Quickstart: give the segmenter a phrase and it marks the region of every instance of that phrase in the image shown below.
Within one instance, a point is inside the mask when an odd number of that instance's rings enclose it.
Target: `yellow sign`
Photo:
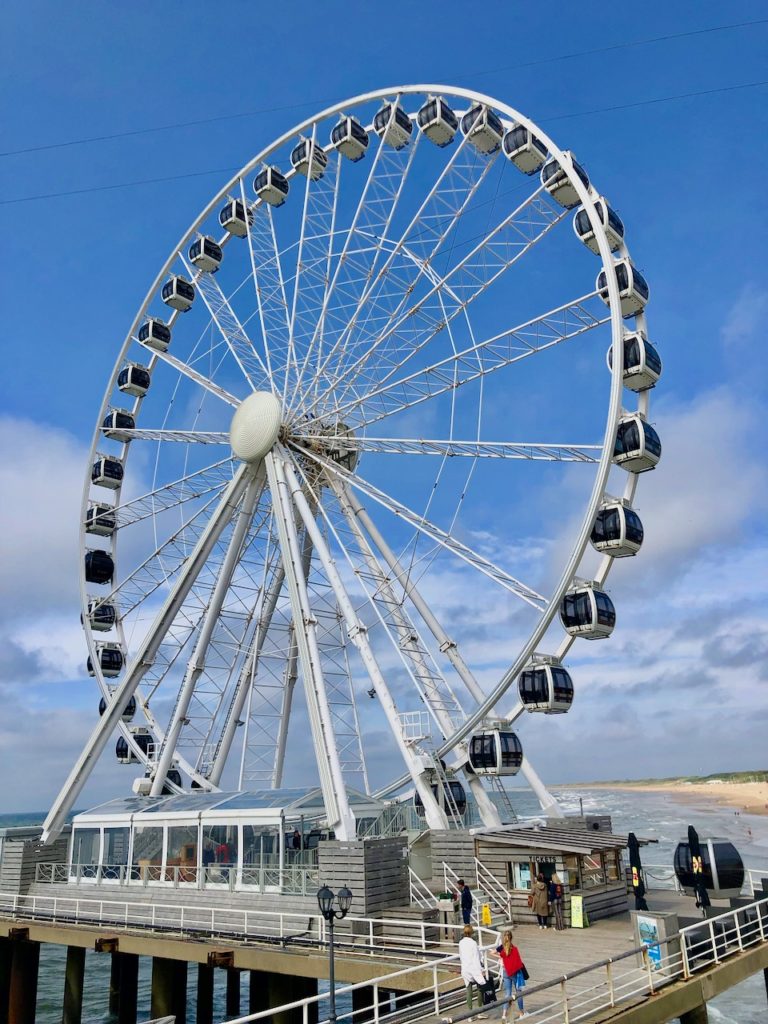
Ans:
[[[589,927],[588,917],[583,904],[583,895],[571,894],[571,927],[576,928],[585,928]]]
[[[483,904],[481,908],[481,924],[484,926],[490,926],[492,922],[491,909],[489,904]]]

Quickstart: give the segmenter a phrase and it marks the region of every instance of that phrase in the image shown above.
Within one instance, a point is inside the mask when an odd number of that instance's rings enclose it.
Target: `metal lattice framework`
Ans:
[[[487,825],[499,825],[501,803],[471,768],[469,741],[476,730],[509,729],[526,708],[508,695],[537,651],[564,659],[573,640],[556,619],[564,596],[582,576],[603,585],[614,559],[588,547],[596,516],[611,493],[631,506],[639,473],[615,465],[615,439],[629,398],[646,418],[650,389],[627,391],[623,342],[630,331],[645,337],[644,301],[628,313],[626,278],[614,269],[629,251],[606,219],[607,203],[567,154],[525,116],[492,98],[457,88],[414,86],[363,95],[309,119],[267,147],[226,184],[185,233],[150,287],[117,359],[97,420],[83,496],[81,536],[83,621],[90,659],[106,708],[45,823],[46,837],[57,833],[111,735],[122,732],[124,759],[145,766],[139,792],[179,792],[187,780],[199,788],[283,786],[294,765],[314,761],[330,825],[342,839],[356,835],[347,787],[387,795],[415,789],[430,827],[446,827],[456,815],[447,779],[464,778]],[[566,204],[547,178],[515,163],[505,136],[525,128],[571,190]],[[481,656],[472,629],[495,602],[507,610]],[[566,506],[546,544],[533,540],[560,493]],[[582,212],[597,260],[574,239],[568,208]],[[522,769],[548,811],[558,809],[526,757]],[[417,115],[438,95],[442,135]],[[386,783],[365,762],[372,752],[379,762],[400,764]],[[356,137],[330,135],[340,116],[359,123]],[[466,594],[458,610],[442,593],[453,585]],[[86,563],[95,557],[108,567],[99,578]]]

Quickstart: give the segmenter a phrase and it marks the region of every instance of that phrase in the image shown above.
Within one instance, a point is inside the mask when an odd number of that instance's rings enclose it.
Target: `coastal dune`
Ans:
[[[692,782],[682,779],[636,782],[598,782],[562,787],[567,789],[588,788],[593,789],[634,790],[642,792],[665,792],[676,798],[701,804],[728,806],[745,813],[768,816],[768,781],[748,782],[709,781],[703,782]]]

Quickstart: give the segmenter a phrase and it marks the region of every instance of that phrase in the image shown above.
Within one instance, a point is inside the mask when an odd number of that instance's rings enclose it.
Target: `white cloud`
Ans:
[[[768,310],[768,292],[754,283],[749,283],[744,285],[738,298],[731,308],[721,329],[721,336],[725,344],[729,346],[738,346],[753,339],[764,324]]]

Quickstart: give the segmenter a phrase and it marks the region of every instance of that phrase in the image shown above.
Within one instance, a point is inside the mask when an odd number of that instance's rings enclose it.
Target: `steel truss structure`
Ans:
[[[486,825],[499,826],[504,814],[500,779],[473,771],[470,748],[473,733],[511,728],[526,706],[507,697],[537,651],[564,660],[575,638],[561,635],[557,615],[566,592],[582,577],[603,585],[615,558],[609,551],[596,558],[588,544],[599,511],[613,493],[630,507],[639,473],[615,465],[615,443],[625,403],[647,418],[650,389],[626,391],[624,345],[628,332],[647,337],[642,305],[629,317],[615,261],[630,258],[624,240],[606,230],[605,200],[562,149],[524,115],[495,99],[463,89],[420,85],[364,94],[310,118],[264,149],[224,186],[189,228],[155,278],[120,351],[100,409],[83,494],[81,525],[81,593],[87,650],[106,707],[45,822],[44,838],[56,836],[110,738],[120,731],[143,775],[133,788],[154,795],[185,788],[282,787],[298,776],[319,779],[329,826],[339,838],[355,838],[357,827],[346,796],[350,786],[386,797],[415,793],[430,828],[448,828],[460,818],[449,781],[464,780]],[[565,204],[543,175],[519,172],[503,135],[525,129],[556,164],[576,199]],[[461,125],[447,145],[418,115],[433,96],[441,96]],[[362,151],[330,139],[339,115],[355,117],[369,139]],[[597,257],[587,255],[570,230],[569,207],[583,211]],[[521,770],[549,813],[560,813],[526,756]],[[123,655],[119,674],[104,671],[104,643]],[[87,565],[96,551],[111,567],[97,579]],[[282,188],[264,187],[265,167],[279,168]],[[496,604],[506,610],[492,629],[481,621]],[[555,524],[555,537],[538,544],[535,527]],[[156,336],[144,326],[153,319],[169,330]]]

